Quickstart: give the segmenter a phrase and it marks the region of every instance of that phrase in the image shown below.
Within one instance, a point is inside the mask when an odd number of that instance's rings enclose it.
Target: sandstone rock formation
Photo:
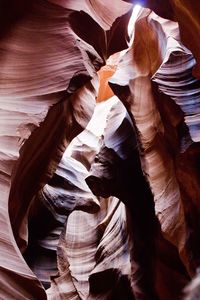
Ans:
[[[197,1],[177,0],[110,1],[100,0],[2,0],[0,4],[0,193],[0,299],[34,300],[51,299],[100,299],[173,300],[182,299],[184,286],[198,273],[200,263],[199,146],[200,138],[199,129],[200,61],[199,36],[200,6]],[[127,31],[128,22],[135,4],[143,5],[138,15],[130,41]],[[187,291],[189,299],[193,299],[198,288],[197,279]]]
[[[83,17],[88,21],[87,26],[95,25],[94,30],[94,37],[101,33],[103,40],[98,45],[89,38],[90,45],[84,39],[85,28],[80,27],[82,19],[80,11],[82,7],[78,5],[74,8],[74,2],[68,3],[66,0],[66,8],[46,1],[38,1],[32,1],[24,7],[25,2],[22,0],[17,12],[12,12],[12,7],[17,7],[17,1],[10,1],[11,11],[5,1],[2,4],[1,14],[7,14],[10,20],[9,24],[4,22],[1,27],[1,39],[0,43],[1,55],[1,69],[0,73],[1,81],[0,93],[1,101],[1,128],[0,132],[1,162],[1,215],[0,252],[2,253],[0,261],[1,271],[1,298],[6,299],[45,299],[47,295],[36,277],[27,266],[21,254],[25,251],[28,236],[27,225],[27,214],[31,201],[39,188],[43,186],[52,175],[68,143],[84,128],[91,117],[94,108],[98,85],[96,72],[104,62],[108,54],[112,54],[115,49],[114,42],[111,49],[108,44],[109,35],[114,39],[118,24],[124,20],[115,21],[113,29],[108,32],[116,18],[124,14],[130,9],[130,5],[119,3],[117,12],[111,8],[108,16],[96,16],[94,8],[94,18],[83,13]],[[73,21],[73,13],[80,14],[77,25],[78,29],[82,28],[83,35],[79,32],[80,38],[72,28],[76,25]],[[90,6],[86,1],[84,5],[86,12],[90,10]],[[117,43],[117,51],[123,49],[125,41],[122,46]]]

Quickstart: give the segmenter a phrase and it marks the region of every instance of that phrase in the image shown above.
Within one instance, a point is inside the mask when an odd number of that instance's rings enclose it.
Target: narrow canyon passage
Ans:
[[[29,0],[2,0],[0,6],[0,213],[0,299],[5,300],[87,300],[200,300],[200,279],[199,275],[200,259],[200,111],[200,53],[199,44],[200,4],[194,0],[129,0]]]

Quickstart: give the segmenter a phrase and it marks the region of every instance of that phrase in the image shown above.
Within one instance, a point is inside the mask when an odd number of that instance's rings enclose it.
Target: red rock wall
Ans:
[[[200,78],[199,63],[200,57],[199,42],[199,15],[200,6],[197,1],[176,0],[143,0],[142,5],[147,8],[141,10],[136,23],[132,45],[128,44],[127,26],[131,13],[131,1],[134,5],[139,1],[69,0],[42,0],[30,1],[2,0],[0,6],[0,187],[1,192],[0,205],[0,299],[116,299],[181,300],[183,287],[198,271],[200,262],[199,217],[200,210],[199,199],[199,104]],[[40,249],[35,264],[30,250],[31,240],[36,231],[36,243],[40,243],[47,253]],[[64,159],[63,153],[72,140],[84,129],[83,135],[78,136],[69,148],[71,158]],[[114,196],[119,199],[103,199],[101,204],[83,181],[89,175],[87,183],[96,196],[108,197]],[[41,283],[51,284],[45,267],[55,276],[52,280],[50,289],[46,292]],[[52,259],[50,241],[54,230],[56,233]],[[188,291],[191,295],[198,285],[198,278]],[[100,104],[95,111],[95,103],[107,100],[115,94],[117,97]],[[127,52],[118,60],[119,52],[126,48]],[[117,52],[115,60],[107,58]],[[87,125],[93,114],[93,121]],[[45,227],[46,220],[50,227]]]

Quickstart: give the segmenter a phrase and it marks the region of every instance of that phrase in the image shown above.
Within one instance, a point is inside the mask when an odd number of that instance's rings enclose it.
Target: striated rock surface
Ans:
[[[0,197],[0,299],[52,299],[98,299],[177,300],[182,298],[182,289],[198,271],[200,262],[199,147],[199,115],[200,73],[199,69],[200,53],[198,44],[200,7],[197,1],[175,0],[112,1],[98,0],[37,0],[33,1],[17,0],[2,0],[0,4]],[[132,4],[142,4],[146,8],[139,11],[130,43],[127,30]],[[186,299],[198,299],[199,281],[198,274],[186,290]],[[107,81],[111,75],[110,88]],[[128,47],[125,53],[119,52]],[[96,101],[100,102],[95,109]]]
[[[69,217],[64,241],[60,240],[58,248],[60,267],[60,276],[53,281],[53,285],[47,293],[53,297],[55,286],[59,291],[59,296],[61,300],[63,296],[68,296],[69,299],[73,299],[68,293],[66,283],[71,279],[74,286],[74,291],[78,299],[94,299],[98,298],[107,299],[119,299],[125,295],[129,295],[130,299],[135,299],[133,298],[128,277],[130,270],[130,261],[128,247],[128,241],[126,227],[126,217],[124,205],[116,199],[100,199],[101,205],[101,210],[95,214],[90,214],[82,212],[73,212]],[[66,261],[70,262],[68,267]]]
[[[57,292],[59,299],[66,298],[71,299],[76,295],[77,299],[94,299],[98,298],[105,299],[120,299],[123,297],[128,297],[128,299],[134,299],[129,278],[131,268],[128,241],[127,220],[125,206],[117,198],[99,198],[100,208],[98,212],[91,214],[81,211],[73,212],[68,219],[58,244],[58,263],[59,273],[53,280],[50,288],[47,292],[51,300]],[[113,109],[116,113],[116,104],[122,108],[122,115],[126,110],[115,96],[107,101],[97,105],[92,118],[87,127],[81,134],[74,139],[67,149],[61,161],[67,166],[68,156],[72,156],[87,166],[89,169],[94,160],[96,154],[100,150],[106,129],[109,124],[110,115],[113,115]],[[69,282],[73,283],[73,292],[68,292]],[[79,195],[76,193],[74,198],[78,199]],[[85,194],[85,201],[89,200]],[[77,175],[80,170],[76,168]],[[118,114],[114,117],[117,118]]]
[[[111,87],[124,103],[131,115],[137,129],[138,137],[140,143],[142,167],[146,175],[153,193],[155,205],[155,212],[159,220],[163,236],[178,249],[182,260],[190,275],[193,276],[199,266],[199,224],[198,220],[199,210],[196,197],[199,193],[196,183],[198,182],[198,126],[198,89],[199,81],[191,75],[195,61],[190,51],[182,45],[177,23],[163,19],[148,11],[143,11],[136,22],[134,41],[132,47],[124,56],[119,64],[116,72],[110,81]]]
[[[57,169],[49,183],[45,185],[43,189],[38,194],[29,211],[29,242],[25,254],[26,261],[45,287],[50,286],[50,276],[55,276],[57,272],[56,260],[56,253],[60,235],[66,224],[69,214],[74,210],[82,210],[90,213],[94,213],[98,211],[100,206],[98,201],[92,194],[85,182],[85,179],[88,173],[84,166],[74,159],[64,156],[59,164]]]
[[[82,32],[74,30],[75,24],[80,29],[82,18],[78,19],[77,24],[73,22],[73,13],[77,13],[81,8],[77,2],[76,10],[73,2],[66,3],[65,7],[42,0],[37,0],[25,5],[24,0],[17,6],[17,1],[1,2],[1,14],[8,14],[8,19],[2,18],[0,46],[1,59],[0,66],[0,131],[1,209],[0,220],[1,224],[0,235],[0,250],[1,254],[0,265],[2,274],[1,279],[1,299],[46,299],[46,294],[38,280],[28,267],[20,253],[26,250],[28,237],[27,223],[28,211],[36,193],[47,181],[53,174],[66,146],[87,124],[93,112],[97,93],[98,82],[96,72],[104,62],[108,54],[123,49],[126,43],[124,38],[115,51],[115,45],[105,47],[111,25],[119,17],[130,9],[130,5],[122,3],[123,10],[118,6],[117,12],[110,16],[104,18],[105,10],[98,19],[84,15],[90,19],[89,25],[95,23],[94,33],[101,32],[102,36],[107,29],[107,35],[101,52],[101,44],[95,47],[96,43],[90,39],[84,40],[84,31],[88,28],[82,28]],[[118,26],[127,20],[128,15],[118,20],[114,25],[112,37],[113,39]],[[16,11],[9,11],[9,4],[11,9],[17,7]],[[94,7],[90,3],[90,8]]]
[[[124,202],[127,208],[128,217],[129,243],[132,269],[130,274],[133,292],[136,299],[166,299],[172,298],[173,299],[180,297],[180,292],[188,280],[188,277],[181,262],[176,249],[161,236],[159,226],[154,211],[152,194],[150,190],[147,182],[142,172],[139,156],[139,149],[136,138],[136,133],[133,129],[131,120],[122,104],[118,101],[110,112],[107,125],[104,135],[104,143],[101,148],[92,165],[91,174],[86,180],[93,192],[97,195],[105,196],[114,195]],[[105,148],[105,144],[109,146]]]
[[[177,33],[176,24],[163,20],[157,21],[158,17],[152,13],[142,18],[136,23],[133,47],[126,53],[121,66],[114,76],[111,80],[111,84],[115,91],[124,102],[131,114],[137,128],[143,156],[142,158],[144,171],[147,175],[154,197],[156,214],[159,218],[164,235],[183,252],[185,226],[183,210],[180,197],[180,193],[173,164],[173,160],[165,146],[164,129],[160,114],[157,108],[152,89],[151,78],[155,73],[161,64],[166,52],[166,34],[172,35]],[[129,65],[129,71],[125,73],[125,66]],[[170,31],[165,33],[164,28]],[[140,34],[143,33],[142,39]]]
[[[191,50],[196,60],[196,64],[193,69],[193,73],[195,77],[200,78],[200,68],[199,64],[200,60],[200,51],[199,44],[196,42],[199,38],[199,31],[200,11],[200,7],[198,2],[194,0],[189,1],[185,0],[141,0],[143,1],[135,0],[125,0],[123,1],[135,4],[139,4],[152,10],[157,14],[163,18],[173,20],[178,22],[179,26],[181,39],[184,45]]]

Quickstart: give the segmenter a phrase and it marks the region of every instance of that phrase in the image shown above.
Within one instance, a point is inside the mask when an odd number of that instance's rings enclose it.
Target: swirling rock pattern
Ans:
[[[17,7],[14,13],[9,11],[9,6],[3,0],[1,14],[8,13],[8,19],[2,18],[0,49],[1,53],[0,82],[0,120],[1,198],[1,210],[0,219],[1,223],[0,244],[1,257],[0,262],[1,271],[4,275],[1,279],[1,298],[6,299],[46,299],[46,294],[36,277],[27,266],[21,254],[27,247],[28,234],[27,225],[28,210],[35,194],[48,180],[54,172],[67,144],[86,126],[93,112],[98,85],[96,72],[104,63],[107,54],[115,52],[115,47],[107,47],[105,51],[100,51],[100,45],[98,45],[99,55],[95,50],[92,41],[85,41],[73,31],[70,16],[74,11],[70,4],[64,8],[44,0],[38,0],[25,4],[23,0],[18,7],[18,1],[9,1],[10,7]],[[122,6],[110,18],[106,28],[108,36],[110,28],[115,19],[128,11],[130,6],[122,2]],[[94,31],[98,29],[102,36],[105,30],[101,28],[101,18],[99,18]],[[117,28],[121,23],[120,18],[114,25],[112,38],[114,38]],[[126,43],[124,38],[121,45],[117,44],[117,51],[124,47]],[[121,21],[126,22],[128,14]],[[76,12],[80,10],[81,6],[77,6]],[[118,11],[123,7],[122,13]],[[107,37],[103,46],[104,50]]]
[[[199,147],[199,80],[200,76],[199,25],[199,5],[197,1],[176,0],[145,0],[140,3],[149,9],[142,9],[135,26],[134,41],[123,57],[110,83],[113,91],[125,105],[127,109],[114,97],[105,104],[99,105],[88,127],[71,145],[63,156],[66,147],[87,125],[93,114],[98,90],[98,72],[110,55],[128,47],[127,25],[131,12],[131,4],[140,1],[70,0],[38,0],[34,1],[16,0],[2,0],[0,6],[0,186],[1,193],[0,230],[0,299],[124,299],[180,299],[181,290],[190,277],[197,272],[200,264]],[[188,292],[188,297],[195,297],[199,287],[196,279]],[[110,89],[99,94],[98,102],[113,95]],[[99,201],[90,191],[84,181],[88,174],[87,182],[94,194],[106,198]],[[48,288],[50,284],[49,275],[53,275],[50,287],[46,292],[41,283]],[[108,71],[113,73],[116,65]],[[55,260],[58,252],[58,266]],[[34,250],[38,254],[33,258]],[[111,194],[118,198],[110,198]]]
[[[198,80],[192,76],[192,71],[195,61],[190,51],[182,45],[177,23],[163,19],[148,11],[143,11],[135,26],[135,36],[132,48],[124,56],[118,66],[118,70],[110,81],[113,90],[125,104],[133,119],[137,129],[142,151],[142,165],[154,195],[155,211],[160,223],[163,235],[178,248],[182,259],[190,275],[194,275],[199,265],[199,224],[197,215],[199,215],[198,201],[196,195],[200,195],[197,185],[199,180],[198,165],[198,155],[199,151],[198,140],[198,124],[198,109],[193,110],[192,106],[198,108]],[[195,119],[193,124],[190,120]]]
[[[135,34],[134,47],[127,52],[121,66],[119,64],[119,73],[117,72],[111,80],[114,90],[120,95],[120,91],[116,91],[118,84],[122,86],[129,87],[129,96],[125,98],[123,90],[121,98],[125,102],[128,109],[132,115],[138,131],[144,154],[144,162],[143,166],[145,171],[148,175],[149,182],[154,195],[155,205],[155,210],[161,224],[162,230],[166,237],[177,246],[182,252],[185,227],[184,222],[184,217],[177,180],[175,176],[173,161],[164,145],[164,137],[163,126],[159,112],[157,109],[151,85],[151,77],[156,71],[162,62],[166,48],[165,35],[161,22],[154,21],[154,16],[149,16],[142,18],[136,23]],[[132,62],[131,70],[123,77],[125,64],[130,66]],[[172,33],[174,32],[174,26],[169,28]],[[118,79],[121,73],[123,79],[121,81]],[[141,32],[143,32],[143,39],[140,38]],[[165,24],[170,21],[164,21]],[[172,212],[172,215],[166,211]]]
[[[58,275],[53,281],[50,288],[47,292],[50,298],[58,291],[60,299],[65,296],[68,300],[75,295],[81,299],[93,299],[100,298],[105,299],[109,298],[114,299],[120,299],[124,296],[133,299],[129,278],[131,266],[130,263],[130,256],[128,244],[128,238],[126,214],[125,206],[116,198],[110,198],[108,199],[100,198],[100,209],[96,214],[91,214],[81,211],[73,212],[68,218],[66,227],[63,231],[58,244],[58,263],[59,271]],[[84,131],[72,141],[65,153],[61,162],[67,166],[68,157],[74,157],[89,167],[93,162],[96,154],[101,148],[103,136],[109,123],[109,119],[116,112],[124,115],[125,109],[116,97],[114,97],[105,102],[98,104],[95,110],[92,118]],[[73,282],[73,293],[68,293],[68,282]],[[76,166],[74,176],[77,177],[80,170]],[[116,110],[116,106],[122,108],[122,112]],[[66,186],[66,193],[72,193]],[[75,199],[78,200],[79,196],[76,191]],[[62,189],[57,188],[59,190],[65,199]],[[90,199],[85,194],[85,202]],[[73,186],[74,192],[78,189]],[[53,196],[51,190],[49,195]],[[116,113],[115,118],[119,117]],[[121,117],[118,121],[121,122]],[[77,183],[77,179],[74,178]]]
[[[190,49],[194,56],[196,60],[196,64],[193,69],[193,73],[195,77],[200,78],[200,66],[199,68],[200,57],[199,44],[196,42],[199,38],[199,25],[200,11],[200,7],[196,1],[194,0],[189,1],[185,0],[140,0],[142,1],[136,0],[123,0],[135,4],[140,4],[145,7],[149,8],[154,11],[160,16],[167,19],[178,21],[179,26],[180,30],[181,39],[185,46]]]
[[[25,253],[25,257],[31,268],[46,288],[50,283],[50,275],[55,276],[57,272],[56,261],[56,255],[57,247],[60,235],[67,221],[67,218],[73,210],[82,210],[91,213],[97,212],[100,206],[98,201],[92,194],[85,182],[85,179],[88,173],[84,166],[77,161],[64,155],[57,169],[49,183],[45,185],[43,189],[39,193],[32,205],[29,212],[29,242],[28,247]]]
[[[95,194],[107,196],[113,194],[123,201],[127,207],[128,211],[128,216],[127,223],[129,230],[129,243],[132,269],[130,275],[132,282],[132,287],[135,299],[156,299],[155,292],[160,299],[175,299],[180,296],[180,291],[187,282],[188,278],[177,252],[175,248],[161,236],[157,220],[155,218],[152,195],[141,169],[140,159],[138,159],[138,144],[132,122],[125,109],[121,103],[116,101],[109,113],[107,125],[104,130],[104,144],[99,148],[99,152],[92,165],[91,174],[86,180],[89,185]],[[94,121],[98,120],[97,115]]]
[[[114,294],[120,299],[124,293],[132,294],[128,277],[130,273],[130,260],[128,248],[128,242],[126,226],[126,217],[124,205],[117,199],[101,199],[101,209],[99,213],[91,215],[83,212],[73,212],[68,220],[66,235],[66,245],[63,250],[69,262],[72,279],[77,292],[81,299],[95,299],[98,297],[107,299],[108,298],[115,299]],[[120,294],[117,295],[117,287]]]
[[[112,87],[115,92],[125,104],[132,117],[137,130],[142,152],[142,167],[146,174],[154,196],[155,206],[155,211],[160,223],[162,231],[165,237],[179,249],[182,259],[190,274],[194,274],[199,264],[198,252],[199,246],[198,236],[193,233],[198,231],[198,222],[196,218],[191,222],[191,210],[195,208],[187,207],[193,204],[186,204],[186,198],[190,199],[189,203],[197,203],[197,200],[189,187],[184,189],[185,182],[183,174],[183,163],[188,164],[187,156],[193,157],[193,162],[188,166],[189,174],[185,178],[192,176],[195,183],[197,179],[194,165],[195,159],[194,153],[198,151],[197,145],[181,156],[180,152],[185,150],[179,146],[190,146],[190,139],[187,145],[188,131],[184,129],[187,124],[183,112],[172,100],[159,94],[152,83],[151,79],[157,76],[165,64],[169,53],[175,45],[179,49],[184,46],[177,42],[180,39],[177,24],[160,18],[153,13],[149,14],[144,12],[136,24],[135,29],[135,38],[132,48],[124,56],[118,66],[118,70],[110,81]],[[172,40],[171,49],[167,47]],[[197,80],[192,78],[191,80],[197,82]],[[173,38],[177,40],[173,43]],[[183,191],[186,190],[187,194]]]

